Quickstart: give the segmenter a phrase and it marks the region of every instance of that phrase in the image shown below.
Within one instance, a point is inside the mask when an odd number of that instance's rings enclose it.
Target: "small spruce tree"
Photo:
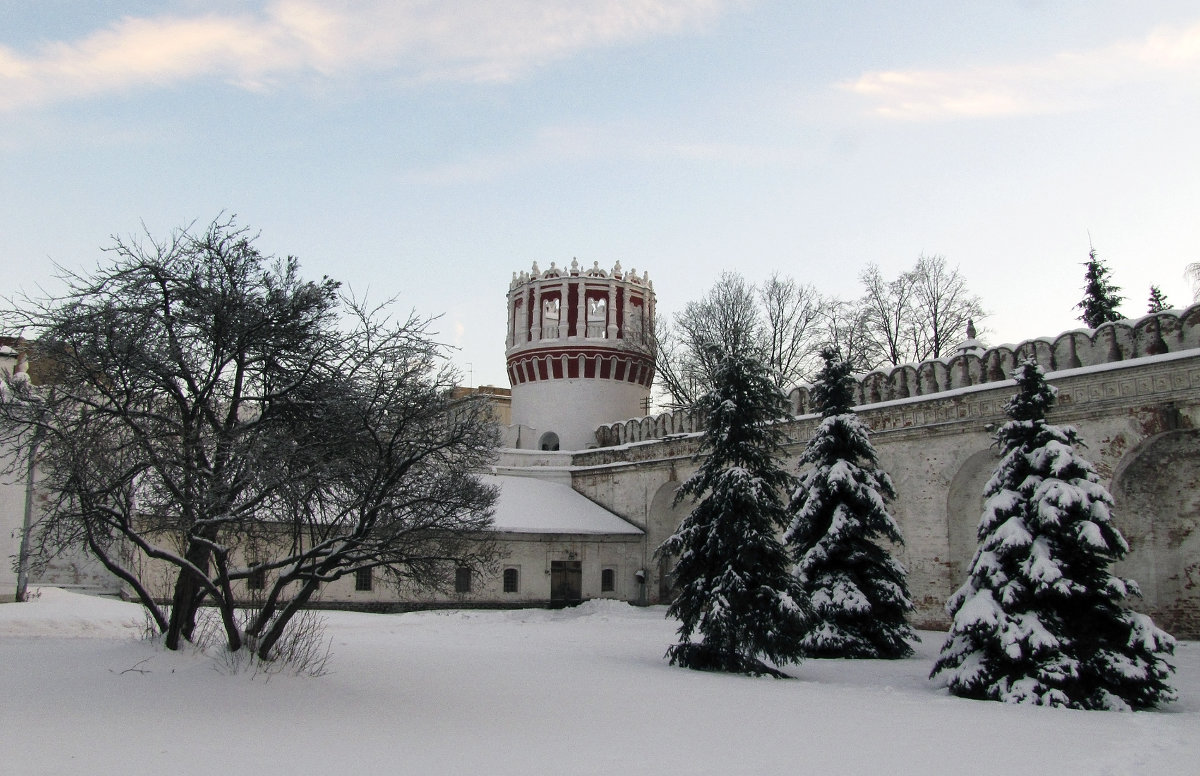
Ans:
[[[1160,288],[1156,285],[1150,285],[1150,293],[1148,301],[1148,313],[1157,313],[1170,308],[1170,305]]]
[[[795,483],[782,464],[782,435],[776,422],[789,417],[785,400],[760,362],[744,354],[721,353],[712,389],[693,407],[707,422],[698,455],[706,454],[697,472],[681,485],[675,503],[690,496],[696,504],[674,534],[657,549],[657,556],[678,558],[673,571],[679,593],[668,609],[668,615],[680,619],[680,642],[666,651],[671,663],[699,670],[716,670],[757,675],[787,676],[762,662],[762,656],[777,664],[798,660],[799,637],[807,621],[807,605],[791,572],[787,551],[776,536],[787,517],[782,495]],[[697,631],[703,640],[695,644],[691,639]]]
[[[1120,288],[1112,285],[1108,278],[1110,270],[1097,256],[1094,248],[1089,251],[1089,259],[1085,264],[1085,276],[1084,299],[1075,306],[1083,311],[1079,317],[1090,328],[1094,329],[1106,322],[1121,320],[1118,308],[1123,299],[1118,293]]]
[[[802,469],[790,506],[793,518],[784,538],[793,551],[796,575],[814,611],[813,621],[800,643],[804,655],[814,657],[899,658],[913,654],[910,642],[916,637],[906,619],[913,606],[908,592],[905,569],[890,554],[880,540],[903,544],[899,529],[886,505],[896,494],[889,475],[878,468],[878,459],[866,427],[852,410],[850,367],[833,349],[821,352],[825,362],[811,393],[815,404],[822,414],[821,423],[798,461]]]
[[[978,532],[979,542],[966,582],[950,599],[946,608],[954,622],[930,677],[943,675],[951,692],[964,697],[1086,709],[1146,708],[1175,698],[1167,681],[1173,669],[1166,659],[1173,653],[1174,640],[1147,617],[1122,607],[1123,599],[1138,592],[1134,582],[1111,575],[1108,567],[1127,553],[1128,546],[1111,519],[1113,500],[1091,465],[1074,451],[1079,439],[1074,428],[1050,425],[1045,418],[1057,395],[1036,364],[1028,360],[1015,371],[1019,391],[1005,406],[1010,419],[995,435],[1003,457],[985,489],[985,505]]]

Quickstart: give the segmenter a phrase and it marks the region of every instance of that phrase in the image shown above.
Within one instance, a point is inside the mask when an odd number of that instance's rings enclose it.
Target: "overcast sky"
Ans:
[[[1075,327],[1089,238],[1127,297],[1122,313],[1142,315],[1151,282],[1179,307],[1192,300],[1183,267],[1200,259],[1200,12],[1196,0],[927,2],[778,0],[365,0],[82,2],[71,0],[0,0],[0,256],[9,290],[49,283],[55,262],[74,269],[95,265],[110,235],[207,223],[224,210],[261,232],[264,251],[297,255],[309,276],[332,275],[360,293],[439,315],[442,339],[461,348],[455,360],[476,384],[504,384],[505,293],[513,271],[572,259],[650,271],[663,313],[701,295],[728,268],[760,281],[775,268],[832,294],[858,295],[858,273],[871,261],[893,276],[924,254],[941,254],[960,269],[989,310],[987,342],[1009,342]]]

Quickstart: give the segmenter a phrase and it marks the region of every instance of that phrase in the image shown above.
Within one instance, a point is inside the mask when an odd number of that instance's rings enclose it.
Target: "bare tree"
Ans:
[[[849,364],[853,372],[861,373],[869,371],[878,364],[876,344],[869,334],[870,317],[866,307],[858,300],[830,299],[823,305],[822,322],[822,348],[835,351]]]
[[[721,362],[721,353],[732,352],[761,355],[763,349],[760,319],[754,286],[737,273],[725,272],[704,298],[688,303],[669,326],[659,323],[657,373],[660,385],[671,407],[690,407],[711,389],[713,376]]]
[[[914,346],[917,336],[915,332],[915,281],[913,273],[903,273],[891,282],[884,278],[877,265],[871,263],[859,276],[865,292],[860,303],[863,311],[867,340],[871,344],[869,360],[873,367],[885,362],[894,366],[915,360],[916,350]]]
[[[1194,301],[1200,301],[1200,262],[1194,262],[1187,265],[1185,269],[1185,276],[1192,285]]]
[[[885,279],[876,265],[871,265],[859,276],[865,291],[860,303],[864,311],[867,336],[871,346],[868,359],[872,368],[884,364],[896,365],[947,356],[964,338],[968,321],[978,322],[987,316],[978,297],[968,291],[965,279],[956,267],[948,267],[943,256],[921,256],[914,267],[892,280]]]
[[[808,379],[818,367],[822,331],[821,324],[826,302],[811,284],[800,284],[790,277],[784,277],[775,271],[758,291],[764,318],[762,330],[765,341],[765,364],[777,386],[783,388],[795,385]]]
[[[968,321],[980,322],[986,315],[979,297],[969,292],[965,280],[957,267],[948,267],[944,256],[922,256],[913,270],[907,275],[911,278],[913,295],[912,304],[914,315],[913,325],[915,356],[916,361],[946,356],[965,338]]]
[[[859,275],[865,293],[854,301],[823,297],[814,287],[775,273],[758,289],[737,274],[726,272],[703,299],[689,303],[672,323],[658,322],[658,383],[670,407],[690,407],[711,388],[713,371],[721,353],[744,352],[766,364],[777,387],[784,389],[812,378],[820,365],[820,350],[833,347],[855,372],[865,372],[884,364],[897,365],[946,355],[965,337],[967,320],[979,321],[985,317],[979,298],[969,292],[958,268],[949,268],[942,256],[920,257],[914,268],[889,281],[874,263]]]
[[[173,650],[195,633],[198,607],[211,603],[219,614],[230,651],[248,648],[267,660],[289,621],[322,585],[362,569],[382,568],[394,583],[438,587],[457,565],[479,569],[491,562],[493,549],[487,535],[495,493],[473,475],[490,460],[497,436],[486,405],[452,399],[453,375],[425,320],[414,315],[398,320],[341,296],[334,280],[303,281],[296,259],[274,260],[256,251],[252,236],[229,219],[215,222],[199,235],[182,229],[163,242],[114,239],[110,262],[87,277],[64,272],[67,290],[61,298],[18,300],[6,317],[34,335],[30,357],[46,368],[48,386],[12,385],[0,407],[0,439],[14,449],[40,435],[40,487],[48,498],[35,540],[42,557],[66,546],[83,546],[134,591]],[[234,611],[252,579],[264,582],[264,603],[255,616],[240,622]],[[170,606],[161,604],[154,568],[171,570]]]

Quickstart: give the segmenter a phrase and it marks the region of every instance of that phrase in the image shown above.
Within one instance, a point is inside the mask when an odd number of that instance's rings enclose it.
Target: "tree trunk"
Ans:
[[[284,607],[256,646],[256,653],[261,660],[268,661],[272,649],[283,634],[288,623],[297,612],[305,605],[317,588],[316,580],[308,580],[303,587],[291,601]]]
[[[190,640],[194,632],[196,610],[201,599],[199,583],[189,569],[183,568],[178,574],[173,596],[165,643],[167,649],[178,651],[182,637]],[[192,541],[185,556],[186,560],[204,573],[207,573],[210,551],[209,547]]]

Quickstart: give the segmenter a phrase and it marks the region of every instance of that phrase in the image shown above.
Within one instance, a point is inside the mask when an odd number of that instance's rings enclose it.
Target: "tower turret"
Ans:
[[[582,270],[575,259],[568,268],[560,268],[553,262],[543,271],[535,261],[530,272],[514,273],[508,294],[507,369],[512,389],[512,423],[519,429],[517,447],[540,449],[583,449],[595,444],[595,429],[614,421],[644,415],[654,375],[655,341],[653,327],[655,297],[649,275],[623,271],[619,262],[610,270],[603,270],[595,261],[592,268]]]

